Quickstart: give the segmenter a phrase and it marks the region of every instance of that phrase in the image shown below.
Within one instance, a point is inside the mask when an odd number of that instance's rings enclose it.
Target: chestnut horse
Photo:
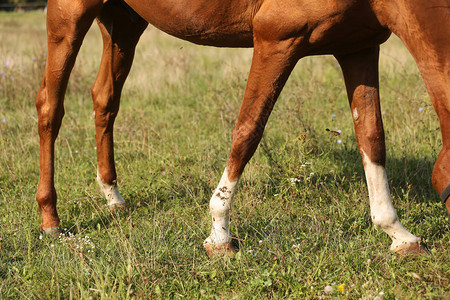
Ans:
[[[52,235],[59,234],[60,220],[57,213],[54,180],[54,146],[64,113],[63,101],[70,74],[83,39],[95,18],[103,36],[103,53],[99,72],[92,91],[95,114],[97,157],[97,181],[111,208],[124,207],[125,203],[117,188],[113,146],[113,124],[118,112],[121,91],[132,64],[136,45],[141,35],[149,23],[174,36],[197,44],[224,47],[254,47],[253,58],[240,112],[232,136],[231,152],[222,177],[210,201],[210,212],[212,216],[212,230],[204,245],[208,254],[228,254],[236,251],[232,244],[229,229],[229,214],[239,178],[260,142],[266,122],[287,79],[299,59],[310,55],[331,54],[335,56],[343,71],[359,149],[361,154],[368,186],[372,222],[392,238],[391,250],[401,254],[422,252],[419,239],[404,228],[399,221],[391,200],[385,169],[385,139],[380,109],[378,71],[379,47],[394,32],[402,40],[413,56],[425,81],[432,103],[440,120],[443,146],[433,170],[432,182],[450,212],[450,201],[446,201],[450,193],[450,0],[430,0],[424,1],[400,0],[215,0],[49,0],[47,11],[48,57],[42,83],[36,102],[40,140],[40,179],[36,197],[42,216],[41,230]]]

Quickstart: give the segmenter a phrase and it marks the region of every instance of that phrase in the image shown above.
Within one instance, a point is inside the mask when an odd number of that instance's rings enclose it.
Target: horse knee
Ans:
[[[102,87],[95,84],[91,92],[94,105],[95,116],[95,120],[96,126],[104,127],[114,121],[118,113],[119,107],[119,102],[114,95],[112,88]]]
[[[49,133],[52,139],[56,139],[65,112],[64,107],[61,103],[52,104],[47,101],[46,93],[46,89],[41,89],[37,97],[36,102],[36,106],[38,114],[38,130],[41,137]]]

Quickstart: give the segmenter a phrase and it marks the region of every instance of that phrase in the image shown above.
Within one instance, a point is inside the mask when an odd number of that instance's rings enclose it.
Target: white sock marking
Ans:
[[[356,122],[359,118],[359,116],[356,106],[353,111],[353,117]]]
[[[109,206],[116,205],[121,205],[125,204],[125,202],[118,190],[117,186],[115,182],[111,185],[103,183],[103,182],[97,170],[97,181],[99,185],[101,192],[106,198]]]
[[[394,251],[397,247],[418,242],[418,238],[405,229],[400,222],[393,206],[389,190],[385,168],[370,161],[367,155],[362,150],[363,156],[364,166],[368,188],[370,201],[371,217],[374,224],[377,229],[380,228],[390,236],[393,242],[389,248]]]
[[[227,243],[231,241],[231,237],[229,231],[229,217],[232,204],[232,200],[238,181],[229,182],[227,170],[225,169],[221,179],[210,200],[210,211],[212,218],[212,226],[211,235],[203,242],[206,244],[210,244],[219,245]]]

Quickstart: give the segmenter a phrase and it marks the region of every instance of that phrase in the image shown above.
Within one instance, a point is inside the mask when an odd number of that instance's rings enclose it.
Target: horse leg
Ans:
[[[282,41],[278,40],[269,40],[265,38],[264,33],[268,33],[265,26],[271,27],[271,24],[264,24],[268,19],[261,18],[261,24],[257,15],[254,21],[254,47],[253,58],[246,88],[237,121],[232,133],[231,152],[224,172],[219,183],[210,200],[210,211],[212,218],[212,227],[210,236],[203,243],[208,256],[219,255],[229,255],[237,251],[232,244],[229,229],[229,217],[232,204],[232,200],[239,179],[247,163],[253,155],[262,137],[265,126],[276,100],[299,57],[295,51],[298,45],[297,39],[291,38]]]
[[[421,248],[418,245],[418,238],[406,230],[399,221],[391,200],[385,168],[385,140],[380,107],[378,73],[378,66],[379,46],[351,54],[336,56],[343,71],[350,105],[352,112],[357,142],[362,158],[368,187],[372,220],[376,228],[380,228],[392,238],[390,249],[402,255],[411,252],[420,252]]]
[[[40,139],[40,177],[36,197],[42,217],[40,229],[47,233],[54,235],[59,235],[59,228],[60,222],[57,211],[56,204],[57,197],[54,185],[54,144],[59,131],[64,113],[63,101],[70,73],[75,62],[76,56],[86,33],[102,6],[102,1],[93,0],[85,1],[61,0],[63,1],[49,1],[47,9],[47,23],[48,55],[42,83],[36,99],[36,104],[38,115],[38,128]]]
[[[446,205],[450,221],[450,93],[450,41],[447,30],[450,26],[450,20],[448,16],[449,7],[447,0],[431,0],[429,1],[418,1],[411,3],[399,1],[386,1],[383,5],[375,6],[374,10],[381,23],[386,26],[398,36],[406,46],[415,60],[424,80],[432,103],[440,121],[443,146],[434,167],[432,175],[432,182],[435,189],[440,195],[441,199]]]
[[[422,18],[418,18],[417,26],[424,29],[424,39],[418,34],[401,30],[392,29],[402,40],[409,49],[415,60],[421,73],[427,88],[431,101],[440,121],[441,132],[443,145],[433,169],[432,178],[432,182],[435,189],[440,195],[441,200],[446,204],[447,211],[450,218],[450,202],[449,198],[450,194],[450,40],[448,36],[448,31],[442,28],[450,28],[450,22],[448,16],[448,5],[446,11],[440,11],[445,13],[445,17],[440,14],[430,16],[434,21],[437,26],[433,28],[423,26],[427,21],[420,22]]]
[[[114,160],[113,129],[114,122],[118,112],[122,88],[130,70],[132,63],[137,43],[141,35],[147,26],[147,22],[139,18],[133,19],[130,13],[121,3],[110,1],[105,4],[97,20],[100,28],[103,40],[103,53],[99,71],[97,78],[92,89],[92,96],[94,105],[96,133],[97,159],[97,180],[101,190],[106,198],[111,209],[116,207],[125,208],[125,203],[118,190],[116,182],[117,177],[116,173]]]

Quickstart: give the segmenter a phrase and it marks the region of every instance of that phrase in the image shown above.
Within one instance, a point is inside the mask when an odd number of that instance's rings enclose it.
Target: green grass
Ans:
[[[90,93],[100,59],[101,41],[97,28],[93,27],[86,38],[71,78],[65,103],[66,113],[57,143],[55,180],[58,193],[58,209],[67,235],[59,241],[39,234],[38,227],[40,219],[34,197],[39,177],[39,144],[34,99],[40,84],[46,50],[45,15],[37,13],[0,15],[0,168],[0,298],[88,299],[163,298],[312,298],[373,298],[383,291],[385,299],[449,298],[450,274],[449,225],[444,209],[431,185],[431,171],[442,144],[438,121],[414,62],[399,40],[394,37],[382,47],[380,83],[387,147],[387,172],[395,207],[404,226],[423,239],[429,246],[430,256],[398,260],[389,250],[390,238],[381,231],[376,231],[370,221],[367,189],[340,70],[331,56],[307,58],[300,61],[285,88],[269,121],[262,143],[245,171],[235,198],[231,227],[240,244],[240,252],[233,259],[207,258],[201,246],[210,231],[209,199],[225,167],[230,145],[230,134],[237,116],[251,60],[251,49],[219,49],[196,46],[170,37],[153,28],[145,32],[138,47],[134,66],[125,87],[115,129],[115,150],[120,191],[131,208],[125,215],[111,215],[95,184],[96,166],[93,114]],[[326,128],[343,130],[339,137],[329,137]],[[324,287],[334,285],[334,293],[325,295]],[[299,182],[293,186],[291,178],[298,178]],[[343,291],[336,291],[344,283]]]

